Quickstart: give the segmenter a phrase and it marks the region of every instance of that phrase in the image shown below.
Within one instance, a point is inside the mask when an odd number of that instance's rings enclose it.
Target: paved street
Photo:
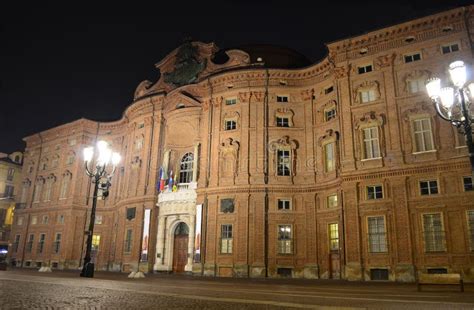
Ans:
[[[378,283],[358,283],[338,281],[283,279],[233,279],[164,275],[150,275],[144,279],[128,279],[125,274],[99,272],[94,279],[79,278],[79,272],[68,272],[39,273],[34,270],[17,269],[8,271],[0,271],[0,309],[145,309],[279,309],[298,308],[321,309],[356,309],[360,308],[379,309],[474,309],[474,285],[466,285],[466,290],[463,294],[455,287],[426,287],[424,292],[417,292],[414,284]]]

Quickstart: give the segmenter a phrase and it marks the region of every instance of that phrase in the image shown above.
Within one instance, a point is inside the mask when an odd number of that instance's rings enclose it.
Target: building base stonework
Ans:
[[[345,265],[344,272],[344,276],[343,278],[350,281],[359,281],[363,280],[362,267],[359,263],[349,263]]]

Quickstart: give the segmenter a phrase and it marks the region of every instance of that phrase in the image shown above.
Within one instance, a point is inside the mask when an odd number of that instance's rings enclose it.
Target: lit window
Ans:
[[[411,94],[421,92],[426,90],[425,84],[425,80],[421,78],[420,79],[410,80],[408,82],[408,89]]]
[[[278,253],[281,254],[292,254],[293,252],[292,228],[291,225],[278,225]]]
[[[334,148],[335,144],[336,143],[332,142],[324,145],[324,153],[325,155],[324,160],[324,164],[325,172],[330,172],[334,170],[335,168],[335,159]]]
[[[291,201],[288,199],[278,199],[278,210],[290,210],[291,208]]]
[[[463,179],[464,191],[472,191],[474,190],[473,179],[471,176],[464,176]]]
[[[380,157],[379,140],[378,135],[378,131],[377,127],[369,127],[371,128],[367,128],[363,129],[364,154],[364,159],[373,159],[378,158]]]
[[[278,150],[277,153],[277,162],[278,160],[277,167],[277,175],[280,176],[290,176],[290,165],[291,161],[290,156],[290,151],[288,150]]]
[[[329,245],[330,251],[338,251],[339,249],[339,238],[338,227],[338,223],[332,223],[330,224],[329,225]]]
[[[362,103],[366,103],[371,102],[376,100],[376,94],[375,90],[371,89],[370,90],[366,90],[360,91],[360,98]]]
[[[372,65],[364,65],[366,66],[362,66],[358,67],[358,73],[361,74],[367,73],[373,71],[373,69]]]
[[[459,51],[459,46],[456,42],[455,44],[452,44],[444,45],[441,47],[443,55],[444,54],[446,54]]]
[[[434,252],[445,251],[445,233],[443,229],[441,214],[439,213],[435,213],[433,214],[423,214],[423,227],[425,251],[428,252]]]
[[[103,223],[103,216],[101,215],[96,215],[95,218],[95,224],[98,224],[99,225]]]
[[[226,105],[235,105],[237,103],[237,99],[235,98],[228,98],[230,99],[226,99],[225,102]]]
[[[418,119],[413,121],[413,125],[415,142],[415,152],[422,152],[434,150],[432,133],[431,129],[430,118],[425,118],[423,119]]]
[[[325,121],[329,121],[336,118],[336,109],[334,108],[330,108],[332,109],[326,110],[324,111],[324,115]]]
[[[233,242],[232,225],[230,224],[224,224],[226,225],[221,225],[221,244],[220,253],[223,254],[231,254],[233,249]]]
[[[383,189],[382,185],[375,185],[373,186],[368,186],[366,187],[367,191],[367,199],[372,200],[378,199],[382,199],[383,197]]]
[[[337,194],[332,194],[327,197],[327,207],[330,208],[337,207],[338,203],[338,199]]]
[[[225,130],[235,130],[236,128],[236,121],[234,120],[226,120],[225,123]]]
[[[437,181],[435,180],[428,180],[426,181],[421,181],[419,182],[420,190],[420,194],[423,195],[431,195],[438,194],[438,190]]]
[[[277,95],[277,102],[289,102],[289,100],[288,96],[285,96]]]
[[[70,173],[67,173],[63,175],[63,177],[61,185],[60,194],[59,198],[62,199],[63,199],[67,198],[69,187],[69,186],[72,176]]]
[[[179,183],[189,183],[193,181],[193,166],[194,158],[193,153],[186,153],[183,157],[180,164],[179,179]]]
[[[276,119],[277,127],[289,127],[289,119],[284,117],[277,117]]]
[[[374,253],[387,252],[387,245],[385,227],[385,220],[383,216],[379,216],[375,217],[367,217],[368,225],[368,236],[369,252]]]
[[[93,234],[95,235],[92,236],[92,240],[91,255],[92,257],[96,257],[99,250],[100,242],[100,235]]]
[[[31,217],[31,223],[32,225],[36,225],[37,223],[38,218],[37,217],[36,215],[35,215]]]
[[[408,63],[417,61],[421,60],[421,54],[419,53],[413,53],[415,54],[404,55],[404,59],[405,63]]]

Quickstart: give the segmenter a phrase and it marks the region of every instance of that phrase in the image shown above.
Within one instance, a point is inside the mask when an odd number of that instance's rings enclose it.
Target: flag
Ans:
[[[159,185],[159,190],[160,192],[163,191],[165,183],[164,175],[164,171],[162,167],[160,167],[160,174],[159,178],[160,176]]]
[[[173,186],[173,171],[170,171],[168,185],[168,190],[171,191]]]

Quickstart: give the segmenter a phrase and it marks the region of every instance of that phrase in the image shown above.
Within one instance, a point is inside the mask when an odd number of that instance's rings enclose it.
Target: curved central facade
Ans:
[[[473,62],[466,25],[474,25],[471,6],[442,13],[329,44],[329,56],[311,66],[303,56],[283,48],[255,47],[221,51],[212,43],[185,42],[156,65],[161,75],[157,82],[144,81],[136,88],[134,100],[117,123],[99,123],[83,119],[25,138],[26,143],[23,194],[16,209],[12,258],[23,266],[51,265],[56,268],[77,268],[81,265],[91,196],[90,182],[82,169],[81,149],[99,139],[105,139],[124,159],[113,179],[110,196],[97,204],[99,221],[95,226],[94,260],[99,270],[186,272],[208,276],[330,278],[336,279],[414,281],[418,272],[445,271],[463,272],[466,280],[474,278],[473,258],[474,242],[474,198],[465,142],[450,124],[440,120],[424,90],[424,81],[457,59]],[[40,240],[45,246],[40,252],[36,247]]]

